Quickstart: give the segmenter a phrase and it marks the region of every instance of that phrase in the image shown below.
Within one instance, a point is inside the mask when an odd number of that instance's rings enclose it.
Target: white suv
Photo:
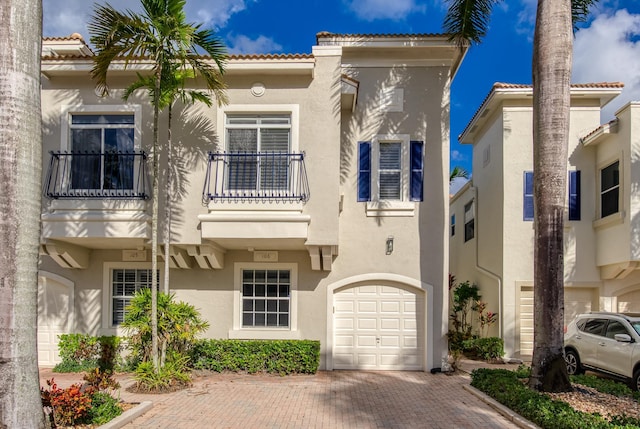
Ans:
[[[568,373],[571,375],[583,373],[585,369],[605,373],[626,380],[632,389],[636,390],[640,388],[640,314],[604,313],[593,312],[593,313],[578,315],[568,326],[564,338],[564,350]]]

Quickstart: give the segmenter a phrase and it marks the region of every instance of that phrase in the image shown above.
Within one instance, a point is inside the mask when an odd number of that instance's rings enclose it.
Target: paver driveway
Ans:
[[[462,387],[470,382],[465,374],[448,375],[417,372],[401,372],[324,371],[312,376],[290,376],[284,377],[264,375],[216,374],[196,379],[192,388],[164,395],[134,395],[123,390],[123,400],[153,400],[153,409],[124,427],[129,429],[170,428],[180,429],[225,428],[483,428],[513,428],[514,424]]]

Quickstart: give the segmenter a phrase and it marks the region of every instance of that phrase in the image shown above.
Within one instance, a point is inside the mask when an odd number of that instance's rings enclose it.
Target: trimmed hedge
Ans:
[[[99,367],[106,370],[113,370],[117,363],[122,343],[122,339],[116,336],[92,336],[88,334],[63,334],[59,335],[58,350],[62,361],[53,368],[53,372],[84,372]]]
[[[317,372],[320,359],[320,341],[307,340],[210,340],[198,340],[190,351],[191,363],[194,369],[209,370],[220,372],[226,371],[256,373],[261,372],[283,374],[290,374],[297,373],[312,374]]]
[[[473,371],[471,375],[472,379],[471,385],[480,390],[525,418],[545,429],[601,429],[624,428],[628,429],[640,427],[640,421],[626,417],[617,417],[613,422],[609,422],[599,415],[586,413],[574,410],[570,405],[564,402],[552,399],[544,394],[530,389],[519,380],[517,374],[505,369],[478,369]]]

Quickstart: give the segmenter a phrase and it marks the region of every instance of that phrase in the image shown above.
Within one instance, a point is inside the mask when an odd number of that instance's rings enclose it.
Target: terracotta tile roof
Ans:
[[[619,119],[615,118],[610,121],[606,123],[601,125],[585,135],[579,139],[581,143],[583,143],[591,137],[600,132],[611,126],[615,125],[618,121],[618,120]]]
[[[497,89],[533,89],[533,84],[517,84],[513,83],[495,82],[492,88],[484,99],[480,104],[478,108],[464,129],[457,138],[459,138],[466,133],[487,102]],[[590,88],[615,89],[619,88],[620,89],[624,88],[624,83],[620,82],[600,82],[596,83],[579,83],[571,84],[571,89],[586,89]]]
[[[233,60],[260,60],[283,59],[311,59],[315,57],[311,54],[232,54],[228,56],[228,59]]]
[[[358,34],[344,34],[334,33],[326,31],[322,31],[316,34],[316,39],[327,37],[357,38],[406,38],[413,37],[411,38],[430,37],[449,37],[449,34],[439,33],[405,33],[387,34],[389,33],[382,34],[378,33]]]

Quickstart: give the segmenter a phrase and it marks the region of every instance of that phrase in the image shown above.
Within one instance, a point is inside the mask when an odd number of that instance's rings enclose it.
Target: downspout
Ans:
[[[473,186],[472,190],[474,205],[474,221],[476,226],[475,231],[476,231],[475,238],[475,268],[482,273],[496,281],[498,285],[498,297],[499,319],[498,328],[499,330],[498,337],[504,340],[503,335],[503,328],[504,312],[502,300],[503,291],[502,290],[502,280],[500,276],[481,266],[479,262],[479,232],[480,230],[478,221],[479,219],[477,215],[479,206],[478,191],[477,187]]]

